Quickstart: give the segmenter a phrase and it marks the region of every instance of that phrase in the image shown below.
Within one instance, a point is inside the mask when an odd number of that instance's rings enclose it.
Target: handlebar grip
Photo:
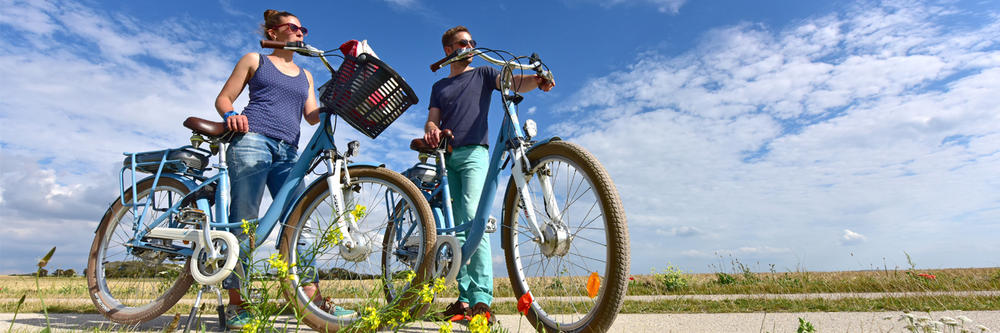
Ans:
[[[454,51],[454,52],[438,61],[433,64],[429,65],[432,72],[435,72],[442,67],[441,65],[445,62],[455,57],[459,54],[460,50],[459,50]]]
[[[267,48],[282,49],[286,47],[303,47],[305,43],[301,42],[283,42],[271,40],[261,40],[259,45],[263,48]]]
[[[437,70],[441,68],[441,64],[447,61],[452,58],[452,56],[448,56],[430,65],[430,69],[432,72],[436,72]]]

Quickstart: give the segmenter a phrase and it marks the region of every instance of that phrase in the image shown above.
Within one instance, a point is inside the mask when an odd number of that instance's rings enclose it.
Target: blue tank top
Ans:
[[[242,112],[248,119],[250,132],[261,134],[271,138],[284,141],[296,147],[299,139],[299,127],[305,102],[308,97],[309,84],[306,76],[301,68],[296,76],[288,76],[276,68],[266,55],[260,54],[259,66],[248,83],[250,102]]]

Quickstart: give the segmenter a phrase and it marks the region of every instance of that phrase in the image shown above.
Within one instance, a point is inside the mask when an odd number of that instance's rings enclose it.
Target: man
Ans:
[[[439,145],[441,129],[450,129],[455,137],[452,141],[453,151],[446,155],[446,165],[449,178],[449,190],[453,199],[452,208],[456,226],[474,219],[487,173],[489,159],[488,148],[488,114],[492,93],[500,86],[498,69],[490,66],[475,68],[471,66],[472,58],[451,62],[449,75],[435,83],[432,88],[424,139],[433,146]],[[490,240],[485,236],[467,265],[462,267],[458,273],[459,299],[440,314],[444,321],[460,314],[468,316],[485,315],[491,324],[496,321],[490,309],[493,297],[493,277]],[[457,26],[446,31],[442,37],[443,51],[448,55],[459,49],[476,47],[476,43],[465,26]],[[548,92],[555,84],[535,75],[514,75],[513,86],[518,92],[527,92],[537,88]],[[457,238],[464,244],[466,233],[458,233]]]

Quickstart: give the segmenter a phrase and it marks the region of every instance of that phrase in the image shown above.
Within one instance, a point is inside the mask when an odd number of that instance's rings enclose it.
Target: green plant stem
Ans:
[[[16,322],[16,317],[22,304],[23,304],[26,296],[26,294],[20,298],[20,299],[15,309],[8,332],[12,331],[15,320]]]
[[[46,304],[42,295],[39,283],[40,276],[42,268],[40,267],[35,277],[36,289],[38,293],[39,300],[40,300],[45,317],[46,321],[46,331],[51,332],[51,326]]]

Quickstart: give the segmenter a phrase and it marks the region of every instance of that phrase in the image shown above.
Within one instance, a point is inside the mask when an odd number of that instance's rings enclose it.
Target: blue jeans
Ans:
[[[466,145],[455,149],[445,158],[449,181],[449,191],[453,200],[452,206],[453,216],[456,226],[470,221],[475,217],[479,203],[481,192],[485,184],[489,162],[488,149],[480,145]],[[459,301],[467,303],[471,306],[481,302],[491,306],[493,298],[493,271],[489,233],[484,235],[476,250],[471,256],[469,264],[461,267],[457,276],[459,291]],[[464,230],[455,236],[463,246],[468,232]]]
[[[231,187],[231,198],[229,223],[237,223],[243,220],[251,221],[257,219],[265,185],[273,199],[286,180],[298,157],[296,147],[288,143],[252,132],[234,136],[226,153]],[[238,276],[232,274],[222,282],[223,289],[237,289],[241,285]],[[230,229],[241,241],[249,237],[238,227]],[[244,248],[240,250],[240,260],[246,272],[247,254]],[[297,197],[302,190],[301,184],[298,189],[292,193],[292,198]]]

